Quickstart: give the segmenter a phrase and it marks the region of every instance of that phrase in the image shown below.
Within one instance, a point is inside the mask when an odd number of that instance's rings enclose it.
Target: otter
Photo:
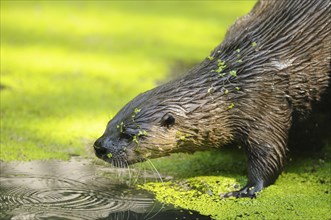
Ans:
[[[178,78],[139,95],[122,108],[108,124],[104,133],[94,144],[96,156],[117,166],[140,162],[148,158],[156,158],[179,152],[192,152],[212,149],[233,143],[238,143],[244,147],[247,155],[248,175],[247,185],[237,191],[227,193],[223,197],[255,197],[255,193],[274,183],[282,170],[287,152],[288,133],[292,123],[292,114],[298,114],[304,117],[311,112],[313,103],[320,101],[322,95],[329,86],[331,50],[331,2],[327,0],[259,0],[250,13],[239,19],[229,29],[223,42],[218,46],[199,64]]]

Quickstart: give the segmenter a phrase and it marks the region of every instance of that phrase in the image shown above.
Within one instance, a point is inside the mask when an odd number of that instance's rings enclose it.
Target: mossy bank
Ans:
[[[165,158],[155,161],[155,165],[160,172],[173,175],[175,179],[170,181],[160,182],[151,182],[139,186],[154,193],[159,201],[166,203],[172,204],[180,208],[194,210],[204,215],[209,215],[214,219],[330,219],[331,215],[330,211],[331,205],[331,181],[330,177],[331,167],[331,145],[327,145],[322,152],[311,154],[303,154],[293,157],[275,184],[265,189],[257,195],[257,199],[251,199],[247,198],[243,199],[221,199],[219,195],[229,191],[238,189],[244,185],[246,181],[245,172],[245,164],[243,155],[239,156],[240,152],[227,149],[221,152],[203,152],[197,153],[193,156],[189,155],[178,155],[173,158]]]

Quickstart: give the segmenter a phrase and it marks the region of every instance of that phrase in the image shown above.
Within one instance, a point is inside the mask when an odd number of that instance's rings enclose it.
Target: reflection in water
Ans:
[[[189,213],[168,208],[166,209],[162,204],[155,202],[153,196],[145,191],[133,189],[124,184],[118,184],[118,171],[116,175],[109,175],[114,178],[104,177],[105,173],[100,172],[104,167],[93,165],[85,161],[72,161],[68,162],[54,161],[32,161],[34,162],[8,163],[1,162],[0,199],[0,219],[171,219],[182,218]],[[190,217],[202,219],[206,219],[206,217],[190,214]]]

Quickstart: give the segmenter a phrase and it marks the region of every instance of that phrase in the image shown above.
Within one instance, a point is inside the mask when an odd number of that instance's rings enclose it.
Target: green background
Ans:
[[[1,1],[1,151],[0,159],[5,160],[23,160],[53,158],[67,159],[72,155],[86,155],[91,153],[91,146],[94,140],[103,133],[107,122],[122,106],[139,93],[152,88],[157,84],[166,81],[173,71],[179,73],[208,56],[211,50],[220,42],[229,26],[236,18],[248,12],[255,2],[249,1],[201,2],[197,1],[169,2],[165,1],[153,2],[126,1],[122,2],[91,1]]]

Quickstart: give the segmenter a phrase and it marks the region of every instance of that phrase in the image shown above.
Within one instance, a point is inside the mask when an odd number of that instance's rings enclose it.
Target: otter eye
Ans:
[[[123,133],[121,133],[120,136],[121,139],[125,139],[130,141],[130,139],[131,141],[133,136],[129,134]]]
[[[170,113],[166,113],[161,119],[161,125],[164,126],[168,127],[168,128],[173,125],[175,124],[175,119]]]

